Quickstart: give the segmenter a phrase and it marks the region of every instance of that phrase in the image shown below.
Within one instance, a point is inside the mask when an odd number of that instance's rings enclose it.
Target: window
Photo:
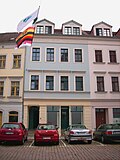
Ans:
[[[61,49],[61,62],[68,62],[68,49]]]
[[[39,75],[32,75],[31,78],[31,90],[38,90],[39,88]]]
[[[95,61],[98,62],[102,62],[102,50],[95,50]]]
[[[51,34],[52,32],[52,27],[50,26],[45,26],[45,34]]]
[[[20,68],[21,66],[21,55],[14,55],[13,58],[13,68]]]
[[[119,92],[119,84],[118,77],[111,77],[112,81],[112,91],[115,92]]]
[[[18,122],[18,112],[14,111],[10,111],[12,112],[9,112],[9,122]]]
[[[110,29],[106,29],[105,27],[104,32],[104,36],[110,36]]]
[[[53,63],[54,59],[54,48],[47,48],[47,58],[46,56],[47,61],[51,61],[50,62],[52,61]]]
[[[0,81],[0,96],[3,96],[4,86],[4,81]]]
[[[46,90],[54,90],[54,77],[52,76],[46,76]]]
[[[83,107],[81,106],[71,106],[71,112],[72,120],[72,124],[83,124]]]
[[[80,28],[78,27],[73,27],[73,35],[80,35]]]
[[[116,56],[116,51],[109,51],[110,61],[110,63],[117,63]]]
[[[77,76],[75,78],[76,90],[77,91],[83,91],[83,77]]]
[[[82,49],[75,49],[75,62],[82,62]]]
[[[68,76],[61,76],[61,90],[68,90]]]
[[[102,32],[102,28],[96,28],[96,35],[99,36],[103,36]]]
[[[12,81],[11,84],[11,96],[19,96],[20,84],[20,82],[18,81]]]
[[[37,26],[36,31],[37,34],[43,34],[44,33],[44,29],[43,26]]]
[[[70,27],[65,27],[65,34],[67,35],[71,35],[72,33],[72,28]]]
[[[58,125],[57,123],[57,119],[58,117],[57,116],[59,112],[59,107],[57,106],[47,106],[47,123],[51,124]]]
[[[5,55],[1,55],[0,58],[0,68],[3,69],[5,68],[6,60],[6,56]]]
[[[97,91],[100,92],[104,92],[104,77],[100,76],[98,76],[97,79]]]
[[[32,61],[40,61],[40,48],[32,48]]]

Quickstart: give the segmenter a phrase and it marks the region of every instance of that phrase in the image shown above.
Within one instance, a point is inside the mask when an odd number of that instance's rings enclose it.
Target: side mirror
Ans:
[[[56,126],[56,130],[60,129],[58,128],[60,127]]]

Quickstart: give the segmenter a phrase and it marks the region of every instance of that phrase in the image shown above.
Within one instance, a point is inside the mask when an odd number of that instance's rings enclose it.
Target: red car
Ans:
[[[45,143],[53,143],[58,145],[59,143],[59,138],[58,127],[57,129],[55,125],[47,124],[39,124],[36,130],[35,129],[34,138],[34,144],[37,145],[43,143],[47,142]]]
[[[0,129],[0,142],[16,141],[20,143],[22,146],[24,143],[26,139],[27,141],[28,132],[24,125],[22,123],[14,122],[10,122],[8,123],[4,123]]]

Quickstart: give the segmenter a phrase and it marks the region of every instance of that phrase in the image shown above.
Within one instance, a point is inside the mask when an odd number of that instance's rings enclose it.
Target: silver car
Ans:
[[[65,130],[64,135],[65,140],[67,140],[69,144],[70,143],[74,141],[84,141],[88,143],[89,144],[93,143],[92,142],[92,131],[88,129],[85,125],[81,124],[75,124],[71,125]]]

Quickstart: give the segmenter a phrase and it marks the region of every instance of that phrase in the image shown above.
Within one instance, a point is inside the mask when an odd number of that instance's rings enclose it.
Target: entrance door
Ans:
[[[33,106],[29,108],[29,129],[35,129],[37,126],[39,122],[39,107]]]
[[[2,125],[2,112],[0,110],[0,128]]]
[[[106,109],[96,109],[96,128],[101,124],[105,124],[106,122]]]
[[[61,128],[62,130],[66,129],[69,125],[69,107],[67,106],[64,107],[63,105],[61,108]]]

